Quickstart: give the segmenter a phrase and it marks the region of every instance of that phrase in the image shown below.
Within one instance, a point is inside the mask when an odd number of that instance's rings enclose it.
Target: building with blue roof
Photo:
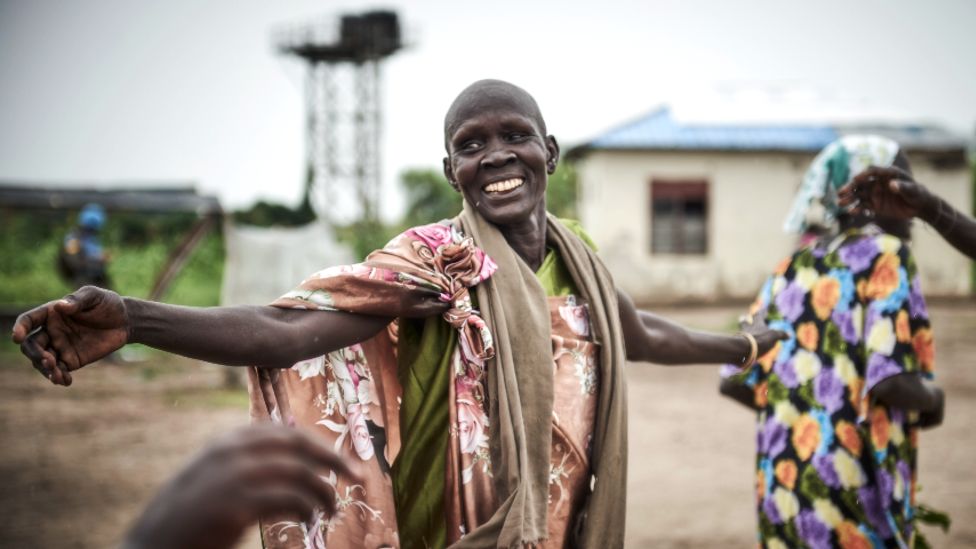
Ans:
[[[917,179],[964,211],[971,210],[972,199],[967,140],[933,124],[875,122],[869,123],[769,124],[687,122],[677,119],[669,108],[663,107],[613,128],[568,151],[566,156],[578,166],[581,220],[598,245],[618,284],[638,301],[655,302],[694,300],[751,299],[773,265],[796,246],[795,236],[782,232],[782,223],[803,174],[816,153],[840,136],[857,133],[876,133],[897,140],[907,153]],[[969,262],[918,221],[914,233],[914,248],[928,295],[969,295]]]

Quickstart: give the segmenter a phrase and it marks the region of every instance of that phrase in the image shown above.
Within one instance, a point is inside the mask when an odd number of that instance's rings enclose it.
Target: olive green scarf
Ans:
[[[480,310],[497,343],[494,364],[487,368],[490,414],[491,463],[497,498],[501,503],[493,517],[460,540],[454,547],[518,547],[546,539],[553,399],[553,379],[549,313],[545,292],[532,271],[507,243],[501,232],[466,205],[458,220],[465,233],[500,266],[494,276],[476,287]],[[582,296],[588,302],[595,340],[600,346],[600,389],[594,434],[592,465],[594,475],[593,490],[578,529],[578,543],[583,547],[623,547],[625,516],[627,447],[625,357],[616,290],[609,274],[597,256],[575,235],[551,215],[547,218],[547,241],[561,256]]]

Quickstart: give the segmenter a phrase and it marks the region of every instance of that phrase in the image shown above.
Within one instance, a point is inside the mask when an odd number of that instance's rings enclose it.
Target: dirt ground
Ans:
[[[120,365],[103,363],[75,375],[75,385],[67,389],[50,386],[14,353],[0,352],[0,512],[0,548],[90,548],[111,546],[161,483],[208,440],[247,420],[245,393],[221,389],[224,371],[217,367],[155,354],[148,362]],[[629,547],[689,548],[752,547],[755,541],[752,481],[754,432],[752,414],[718,396],[716,367],[671,368],[634,364],[629,370],[631,451],[627,541]],[[947,422],[939,429],[922,433],[920,459],[920,501],[951,514],[954,523],[948,536],[932,529],[925,530],[934,547],[976,547],[976,458],[976,345],[976,303],[932,305],[937,342],[939,380],[948,394]],[[740,307],[657,309],[687,325],[718,330],[729,329]],[[252,531],[240,547],[261,547]]]

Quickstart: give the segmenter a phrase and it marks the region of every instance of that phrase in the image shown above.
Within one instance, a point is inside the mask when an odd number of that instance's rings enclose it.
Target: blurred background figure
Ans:
[[[725,367],[720,392],[757,412],[756,486],[760,542],[763,547],[916,547],[918,515],[915,498],[918,428],[941,425],[945,398],[942,390],[929,383],[935,363],[932,330],[913,255],[909,247],[909,221],[878,215],[870,217],[850,212],[838,203],[838,190],[870,166],[896,166],[909,173],[907,159],[893,140],[873,135],[849,135],[830,144],[811,162],[784,227],[789,232],[804,232],[816,212],[818,225],[833,229],[799,249],[775,268],[743,322],[752,326],[765,324],[791,335],[749,368]]]
[[[61,275],[74,287],[93,285],[105,288],[111,288],[107,270],[109,256],[102,245],[101,232],[107,220],[105,209],[97,203],[89,203],[82,208],[78,215],[77,225],[68,232],[59,251],[58,265]]]

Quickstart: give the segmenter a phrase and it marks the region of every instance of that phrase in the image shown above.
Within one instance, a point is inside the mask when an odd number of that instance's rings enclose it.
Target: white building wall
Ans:
[[[788,153],[657,152],[593,151],[579,163],[581,221],[600,248],[600,253],[619,285],[636,300],[660,302],[686,300],[751,299],[775,264],[792,251],[796,238],[783,232],[781,226],[797,186],[813,155]],[[651,254],[650,227],[650,182],[654,179],[703,179],[709,183],[708,253],[696,256]],[[917,254],[927,294],[962,295],[968,293],[969,278],[968,261],[945,244],[922,223],[917,223]],[[916,177],[966,212],[970,194],[966,170],[937,171],[923,162],[917,162]]]

